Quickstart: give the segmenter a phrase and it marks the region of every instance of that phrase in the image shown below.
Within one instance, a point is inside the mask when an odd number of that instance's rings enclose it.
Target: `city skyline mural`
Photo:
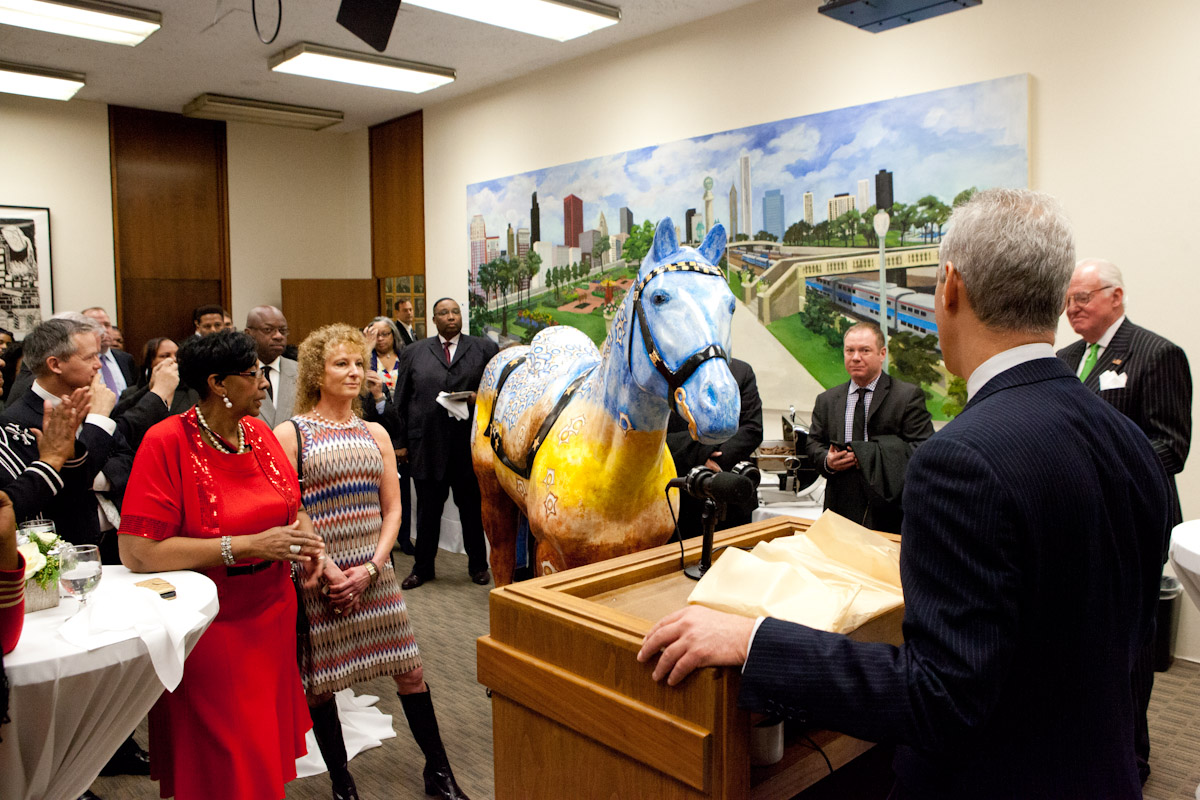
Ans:
[[[547,324],[572,324],[599,342],[603,338],[605,309],[618,301],[642,254],[652,226],[666,216],[675,222],[681,242],[699,242],[714,223],[723,223],[729,236],[731,287],[762,327],[790,353],[813,390],[843,380],[838,330],[871,304],[836,303],[832,314],[807,306],[815,292],[834,302],[853,274],[829,254],[877,247],[870,218],[875,212],[875,177],[882,169],[892,173],[895,206],[888,247],[935,247],[953,203],[974,189],[1028,185],[1028,75],[1013,76],[724,131],[484,181],[467,186],[467,226],[472,330],[506,340],[525,340]],[[908,352],[928,351],[913,377],[926,386],[932,410],[940,411],[952,389],[944,375],[932,322],[912,326],[911,308],[924,308],[920,269],[889,270],[888,280],[912,295],[904,313],[891,310],[893,331],[931,339]],[[793,340],[807,334],[826,339],[830,352],[818,356]],[[822,266],[800,272],[792,268],[797,261],[822,259]],[[912,256],[908,262],[928,267],[932,254]]]

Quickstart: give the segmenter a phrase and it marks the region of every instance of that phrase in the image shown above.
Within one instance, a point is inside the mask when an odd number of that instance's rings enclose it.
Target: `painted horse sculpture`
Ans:
[[[581,331],[567,326],[553,326],[536,334],[530,345],[503,349],[487,366],[478,391],[473,431],[473,460],[482,495],[484,524],[491,546],[491,564],[497,586],[510,583],[515,566],[518,509],[524,512],[537,543],[535,572],[545,574],[659,545],[668,540],[674,527],[663,488],[676,472],[665,442],[665,431],[672,406],[688,421],[694,438],[707,443],[725,442],[738,428],[741,395],[727,364],[735,299],[717,265],[726,246],[724,227],[715,224],[698,250],[679,246],[671,219],[661,221],[637,279],[615,316],[601,353]]]

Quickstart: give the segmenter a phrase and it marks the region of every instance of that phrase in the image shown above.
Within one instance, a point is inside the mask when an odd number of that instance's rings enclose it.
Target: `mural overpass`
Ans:
[[[730,266],[749,266],[758,274],[756,280],[743,282],[744,301],[752,309],[757,308],[758,319],[765,325],[803,310],[805,301],[805,282],[808,278],[878,271],[879,255],[877,249],[839,249],[833,254],[789,256],[784,252],[744,252],[740,248],[750,243],[739,242],[728,252]],[[938,245],[923,244],[899,248],[889,248],[885,255],[885,266],[888,271],[924,267],[936,267],[938,263]]]

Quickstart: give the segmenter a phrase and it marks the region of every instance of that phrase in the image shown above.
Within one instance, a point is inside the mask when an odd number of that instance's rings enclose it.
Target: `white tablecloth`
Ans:
[[[1180,524],[1173,529],[1170,548],[1170,557],[1176,574],[1192,601],[1200,608],[1200,520],[1192,520]]]
[[[758,507],[752,514],[752,521],[756,522],[778,516],[791,516],[813,520],[817,519],[823,512],[822,503],[797,502],[799,503],[776,503]]]
[[[0,799],[74,800],[88,787],[109,758],[138,725],[163,691],[144,642],[136,637],[88,651],[66,642],[57,631],[79,606],[75,599],[65,598],[58,607],[26,615],[22,636],[15,650],[3,658],[11,689],[9,714],[12,722],[0,731]],[[157,576],[176,586],[178,597],[172,601],[160,600],[171,612],[199,611],[203,623],[194,625],[185,639],[188,653],[218,612],[216,587],[204,574],[188,571],[159,573],[155,575],[135,574],[123,567],[105,565],[103,577],[90,602],[105,592]]]

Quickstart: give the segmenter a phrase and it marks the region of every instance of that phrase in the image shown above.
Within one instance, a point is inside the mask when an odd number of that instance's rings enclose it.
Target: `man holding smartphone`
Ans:
[[[891,378],[882,371],[887,352],[880,329],[875,324],[862,322],[851,326],[844,335],[844,363],[851,380],[817,396],[805,449],[827,479],[824,507],[871,529],[899,533],[903,516],[900,505],[905,469],[914,449],[934,433],[921,387]]]

